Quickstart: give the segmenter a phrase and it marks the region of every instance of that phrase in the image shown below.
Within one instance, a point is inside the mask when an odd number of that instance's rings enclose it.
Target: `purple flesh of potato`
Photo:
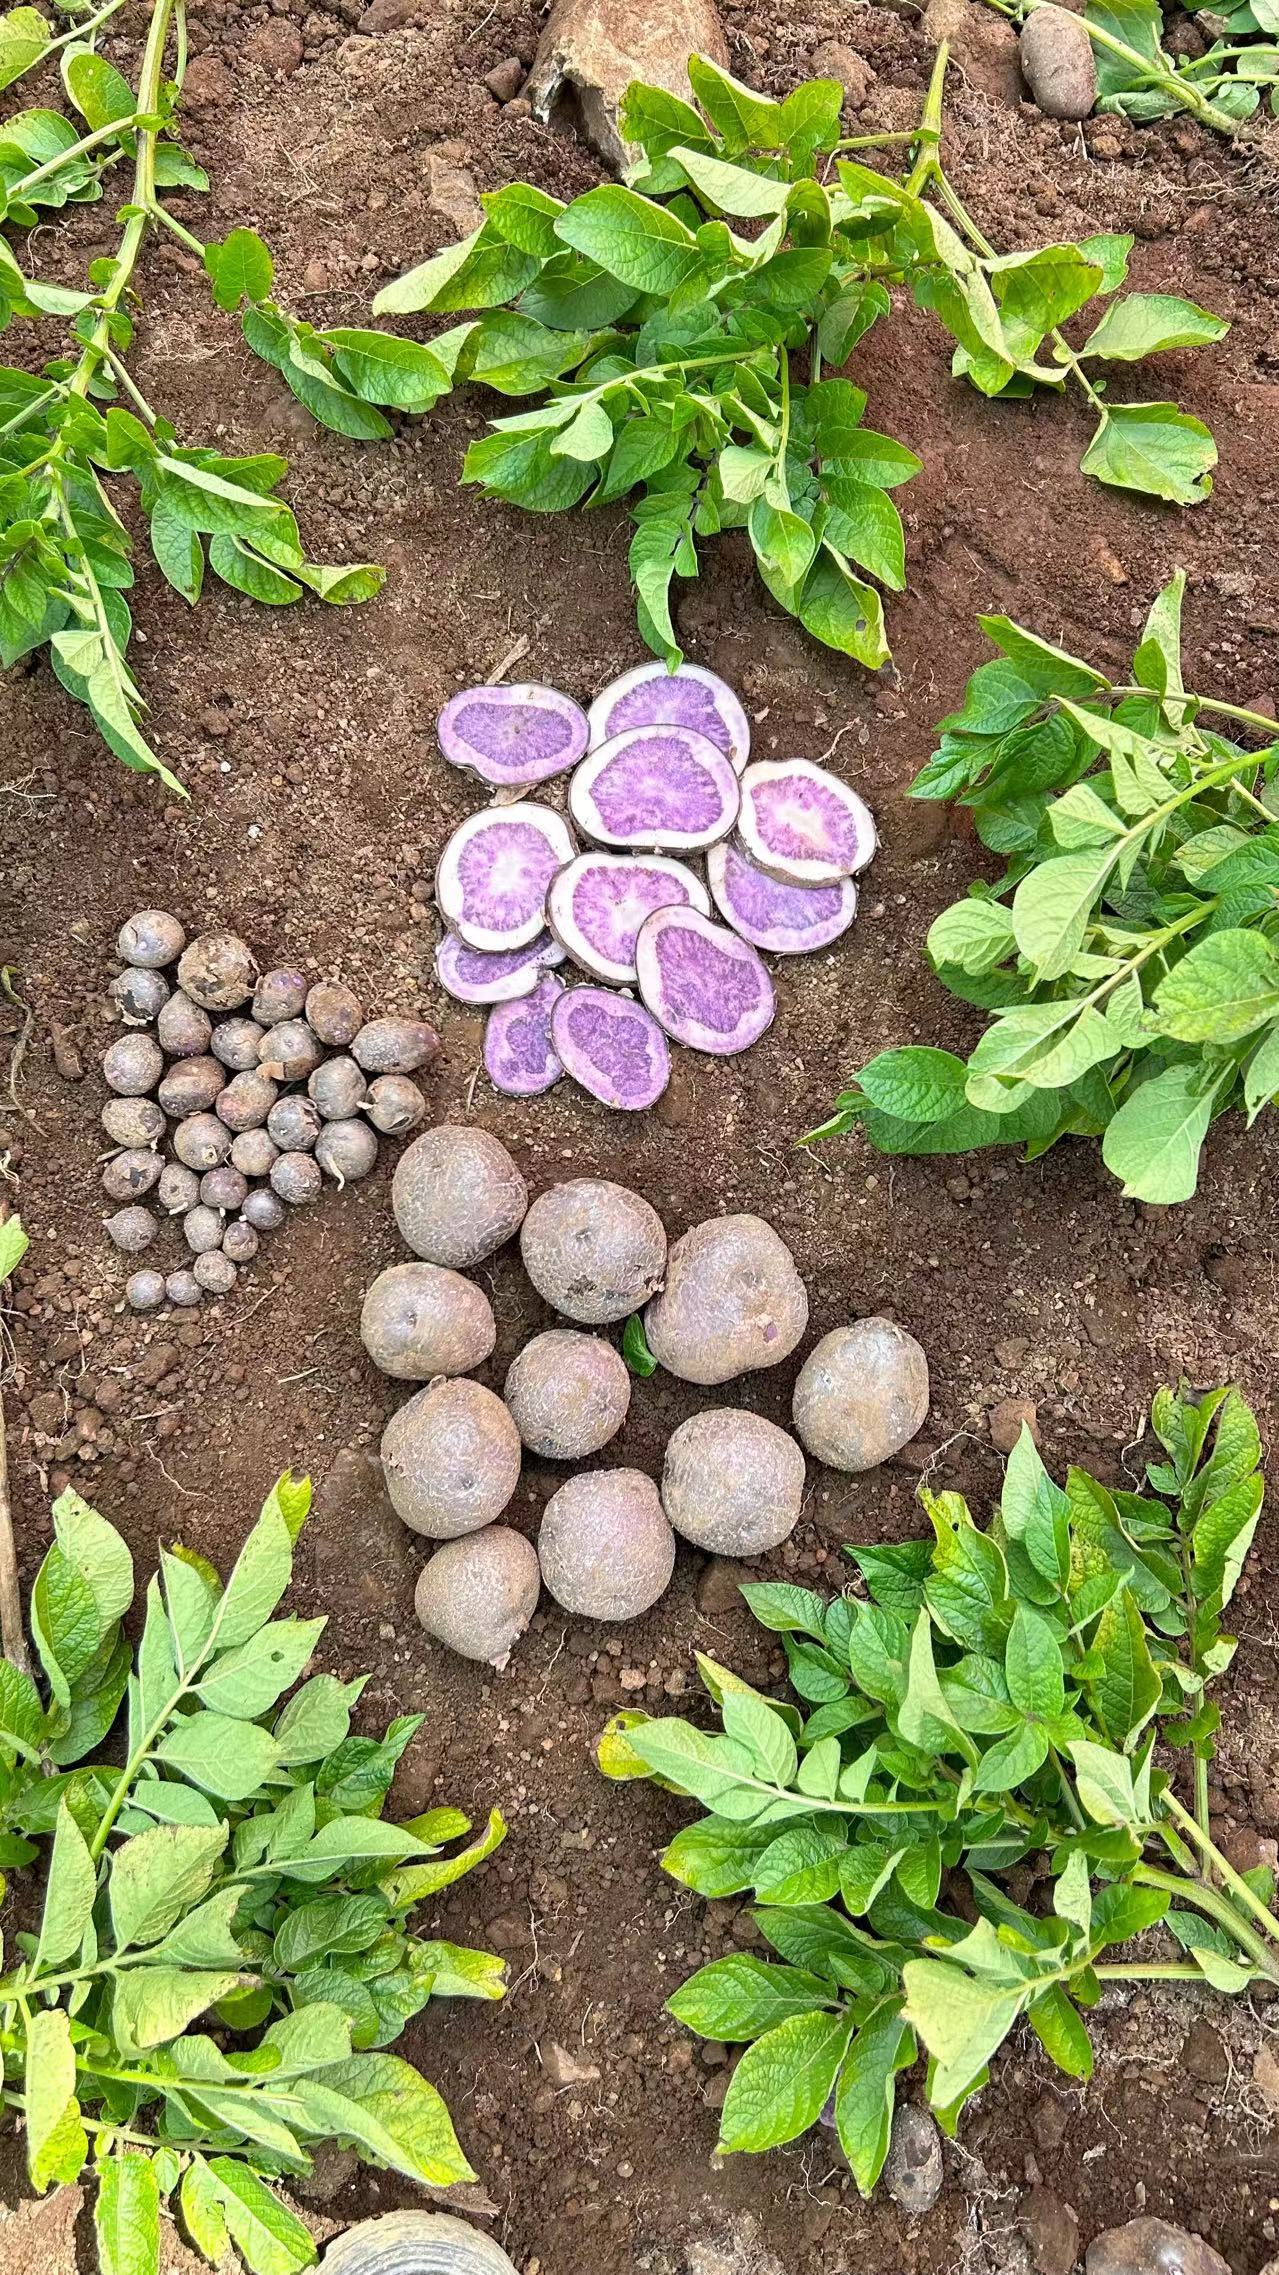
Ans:
[[[601,988],[587,987],[565,990],[554,1005],[551,1021],[551,1043],[566,1072],[582,1087],[607,1106],[635,1112],[652,1106],[667,1087],[670,1071],[669,1049],[661,1027],[639,1003]]]
[[[669,908],[657,912],[643,925],[636,948],[640,998],[674,1040],[716,1055],[731,1055],[750,1047],[766,1030],[774,1017],[775,997],[769,974],[752,945],[693,909]]]
[[[586,716],[569,698],[544,685],[474,687],[453,697],[438,717],[437,734],[442,754],[450,763],[478,775],[483,781],[498,786],[536,784],[571,768],[586,751],[589,731]]]
[[[546,893],[553,874],[574,857],[577,849],[567,824],[554,810],[530,800],[492,807],[469,817],[455,830],[443,849],[436,872],[435,891],[442,916],[467,946],[490,952],[514,950],[532,944],[544,930]]]
[[[526,948],[491,953],[467,947],[453,932],[445,932],[435,952],[435,973],[448,995],[463,1003],[502,1003],[532,995],[544,971],[565,961],[566,950],[545,931]]]
[[[734,931],[757,948],[784,955],[807,953],[827,946],[849,929],[857,908],[857,887],[846,877],[834,885],[811,887],[786,882],[762,870],[731,840],[711,848],[707,858],[708,881],[717,908]]]
[[[873,817],[860,797],[832,773],[808,760],[795,759],[781,762],[759,762],[749,767],[742,778],[739,832],[744,849],[760,866],[791,882],[811,886],[834,883],[861,870],[875,853],[877,840]]]
[[[584,834],[598,843],[636,850],[687,852],[702,849],[728,834],[737,819],[741,793],[730,761],[704,736],[682,727],[660,727],[630,729],[604,744],[578,766],[569,788],[569,812]]]
[[[508,1095],[533,1096],[553,1086],[564,1070],[551,1042],[551,1017],[555,1003],[564,992],[564,983],[552,974],[546,974],[529,998],[494,1005],[486,1024],[483,1049],[484,1065],[495,1088]]]
[[[622,856],[587,851],[558,873],[552,882],[547,898],[547,919],[552,932],[583,970],[615,986],[636,985],[635,944],[641,926],[657,908],[672,905],[692,906],[709,915],[709,898],[700,878],[678,861],[657,855]]]
[[[656,724],[678,724],[706,736],[728,757],[739,774],[750,753],[750,724],[738,699],[725,682],[701,666],[683,665],[672,674],[661,662],[642,665],[609,684],[593,703],[588,714],[591,750],[627,729]]]

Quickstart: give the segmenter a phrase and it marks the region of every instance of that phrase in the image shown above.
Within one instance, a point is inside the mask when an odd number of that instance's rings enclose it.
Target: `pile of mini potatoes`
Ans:
[[[146,1254],[161,1231],[160,1214],[179,1219],[188,1262],[166,1273],[144,1265],[129,1275],[124,1294],[134,1311],[199,1304],[205,1296],[224,1296],[289,1210],[318,1197],[326,1174],[340,1186],[369,1173],[377,1159],[379,1135],[402,1138],[426,1119],[426,1100],[409,1076],[437,1054],[440,1040],[431,1026],[401,1016],[367,1019],[351,987],[285,967],[262,973],[249,945],[230,932],[208,932],[188,942],[182,923],[167,911],[147,908],[132,915],[120,930],[116,947],[124,966],[109,989],[127,1031],[107,1046],[101,1068],[111,1095],[100,1117],[111,1148],[102,1171],[103,1188],[118,1208],[104,1222],[113,1244],[130,1259]]]
[[[396,1225],[417,1260],[387,1267],[369,1287],[361,1313],[361,1339],[374,1364],[397,1380],[425,1383],[386,1424],[380,1452],[391,1503],[407,1527],[439,1544],[416,1585],[416,1612],[426,1632],[460,1655],[502,1668],[536,1608],[542,1584],[567,1612],[612,1622],[643,1615],[665,1591],[674,1570],[677,1535],[713,1554],[752,1559],[784,1542],[800,1518],[806,1483],[805,1451],[827,1466],[856,1473],[885,1461],[921,1429],[930,1402],[927,1362],[919,1342],[887,1318],[866,1318],[824,1334],[802,1365],[792,1398],[795,1435],[740,1407],[713,1405],[680,1425],[667,1442],[661,1488],[636,1467],[596,1468],[570,1475],[545,1504],[536,1545],[499,1520],[517,1489],[524,1449],[542,1461],[577,1463],[612,1443],[626,1420],[633,1382],[618,1348],[600,1332],[641,1311],[649,1351],[675,1377],[709,1387],[785,1361],[807,1332],[809,1300],[791,1253],[772,1226],[754,1214],[725,1215],[693,1226],[670,1245],[661,1219],[644,1197],[611,1181],[583,1177],[554,1185],[533,1200],[512,1155],[483,1129],[441,1124],[414,1139],[395,1169],[392,1197]],[[536,1292],[567,1322],[533,1336],[511,1363],[501,1397],[467,1376],[494,1352],[497,1325],[487,1294],[465,1275],[518,1234],[523,1267]]]
[[[746,1050],[774,1019],[775,989],[759,950],[791,956],[827,947],[852,924],[858,902],[854,877],[876,850],[875,824],[866,805],[836,774],[806,759],[749,763],[750,725],[733,690],[705,668],[651,663],[614,680],[585,713],[563,693],[537,684],[470,688],[449,700],[437,723],[442,755],[495,789],[495,801],[460,824],[443,849],[434,878],[437,905],[448,929],[436,953],[436,976],[455,1000],[490,1005],[483,1060],[496,1089],[517,1096],[545,1091],[565,1073],[609,1108],[634,1111],[653,1106],[670,1081],[669,1039],[721,1057]],[[567,814],[522,793],[567,774]],[[588,983],[568,987],[556,971],[568,959]],[[688,863],[705,853],[705,879]]]

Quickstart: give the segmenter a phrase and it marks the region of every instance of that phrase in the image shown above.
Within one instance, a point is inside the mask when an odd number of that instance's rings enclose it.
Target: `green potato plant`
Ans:
[[[1219,9],[1205,5],[1192,8],[1193,18],[1210,38],[1203,55],[1169,54],[1164,47],[1164,15],[1158,0],[1089,0],[1080,17],[1092,41],[1097,68],[1098,112],[1118,114],[1140,123],[1182,112],[1225,135],[1236,136],[1266,101],[1271,114],[1279,117],[1279,0],[1236,0]],[[1051,0],[988,0],[1001,14],[1021,25],[1036,7],[1051,4]]]
[[[950,993],[992,1014],[968,1061],[926,1045],[883,1051],[862,1068],[812,1140],[859,1128],[885,1153],[943,1154],[1018,1141],[1034,1159],[1066,1135],[1102,1137],[1102,1159],[1130,1198],[1174,1204],[1194,1194],[1206,1132],[1223,1113],[1243,1109],[1250,1125],[1279,1092],[1279,809],[1275,794],[1279,738],[1258,752],[1225,739],[1209,722],[1217,717],[1275,737],[1274,721],[1184,688],[1179,630],[1185,578],[1179,570],[1152,606],[1125,685],[998,616],[981,620],[1000,657],[972,674],[961,710],[941,723],[939,745],[911,787],[920,799],[952,798],[973,811],[980,839],[1008,863],[996,884],[980,881],[932,923],[925,946],[933,972]]]
[[[1021,2017],[1068,2077],[1086,2079],[1093,2063],[1086,2018],[1106,1982],[1182,1982],[1234,1994],[1279,1979],[1279,1931],[1269,1870],[1235,1871],[1211,1839],[1206,1780],[1220,1714],[1209,1692],[1236,1650],[1221,1624],[1254,1533],[1263,1496],[1256,1420],[1236,1389],[1192,1395],[1161,1389],[1150,1418],[1161,1449],[1141,1491],[1110,1489],[1076,1467],[1058,1487],[1025,1430],[1008,1461],[999,1508],[983,1532],[960,1495],[920,1493],[932,1538],[849,1550],[867,1594],[830,1599],[786,1582],[742,1587],[755,1618],[783,1639],[792,1697],[768,1699],[707,1657],[698,1662],[721,1727],[628,1712],[615,1718],[600,1741],[600,1767],[613,1779],[648,1778],[699,1803],[706,1814],[677,1832],[662,1860],[672,1877],[707,1899],[753,1892],[756,1922],[777,1961],[739,1952],[701,1968],[669,1999],[670,2012],[704,2038],[745,2045],[721,2109],[720,2152],[761,2151],[799,2136],[831,2105],[840,2142],[863,2195],[875,2186],[888,2146],[897,2074],[925,2053],[929,2104],[948,2133]],[[1193,1761],[1194,1805],[1179,1800],[1165,1748],[1183,1749]],[[1039,1882],[1039,1900],[1014,1898],[1007,1875]]]
[[[285,1475],[271,1493],[224,1586],[210,1563],[181,1545],[161,1551],[135,1653],[121,1627],[134,1598],[133,1558],[116,1529],[70,1490],[53,1507],[55,1538],[33,1585],[28,1618],[45,1685],[0,1659],[0,1867],[44,1871],[38,1929],[18,1934],[0,1983],[0,2112],[21,2124],[34,2190],[92,2175],[100,2275],[160,2275],[162,2201],[169,2198],[194,2249],[216,2264],[232,2246],[254,2275],[291,2275],[317,2258],[310,2232],[269,2183],[308,2172],[317,2145],[334,2140],[436,2192],[473,2178],[440,2093],[390,2048],[430,1998],[503,1996],[505,1963],[491,1954],[417,1936],[408,1915],[491,1854],[506,1832],[498,1812],[469,1846],[441,1851],[471,1829],[459,1811],[438,1807],[402,1825],[381,1815],[398,1760],[423,1718],[397,1717],[382,1739],[350,1734],[352,1712],[366,1681],[305,1674],[326,1622],[273,1616],[290,1582],[294,1545],[310,1506],[310,1484]]]

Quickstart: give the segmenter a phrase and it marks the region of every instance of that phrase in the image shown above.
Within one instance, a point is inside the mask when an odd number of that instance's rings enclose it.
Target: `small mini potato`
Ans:
[[[374,1128],[383,1134],[401,1136],[419,1125],[426,1117],[426,1101],[419,1087],[407,1077],[398,1075],[383,1075],[370,1082],[362,1106]]]
[[[101,1109],[101,1123],[108,1138],[113,1144],[128,1147],[154,1146],[164,1137],[167,1126],[166,1118],[157,1102],[147,1097],[120,1096],[108,1099]]]
[[[149,1269],[144,1269],[130,1275],[125,1285],[125,1299],[133,1310],[141,1312],[151,1311],[159,1307],[165,1301],[165,1278],[162,1273]]]
[[[163,1165],[155,1149],[134,1147],[124,1150],[106,1163],[102,1175],[102,1185],[111,1200],[122,1202],[138,1199],[152,1190],[161,1178]]]
[[[201,1057],[209,1053],[214,1030],[208,1013],[183,992],[177,991],[170,995],[159,1012],[156,1024],[156,1035],[161,1048],[169,1058],[185,1060]]]
[[[339,1186],[366,1176],[376,1164],[378,1148],[377,1134],[363,1121],[349,1119],[324,1122],[315,1143],[315,1157],[321,1169],[336,1180]]]
[[[255,1127],[236,1134],[230,1150],[230,1162],[246,1179],[267,1176],[280,1150],[264,1127]]]
[[[165,1291],[168,1301],[180,1307],[189,1307],[197,1305],[202,1301],[203,1289],[190,1268],[181,1268],[168,1275],[165,1281]]]
[[[415,1594],[415,1611],[424,1630],[456,1654],[501,1669],[507,1665],[514,1644],[527,1627],[536,1608],[540,1589],[540,1572],[536,1550],[520,1533],[496,1523],[481,1530],[443,1543],[420,1574]]]
[[[275,1194],[292,1206],[303,1205],[317,1198],[322,1188],[321,1172],[313,1154],[299,1151],[282,1151],[270,1170],[270,1185]]]
[[[857,1475],[888,1460],[918,1433],[927,1417],[930,1395],[927,1359],[920,1343],[907,1331],[886,1318],[874,1315],[833,1330],[821,1339],[805,1361],[794,1386],[793,1412],[797,1433],[814,1458],[836,1469]]]
[[[312,986],[307,995],[304,1008],[307,1023],[320,1041],[331,1048],[347,1050],[363,1024],[363,1008],[353,990],[340,982],[322,981]]]
[[[403,1522],[412,1530],[437,1539],[449,1539],[493,1523],[511,1499],[519,1479],[521,1452],[520,1437],[510,1414],[495,1394],[466,1377],[436,1381],[412,1397],[389,1421],[380,1444],[389,1498]]]
[[[374,1365],[395,1379],[426,1382],[440,1375],[464,1375],[489,1357],[496,1343],[496,1325],[490,1300],[481,1289],[455,1272],[420,1261],[390,1266],[375,1278],[364,1298],[360,1323],[361,1340]]]
[[[616,1435],[626,1418],[631,1394],[631,1376],[619,1352],[602,1338],[566,1329],[552,1329],[533,1337],[512,1362],[502,1393],[526,1447],[541,1458],[575,1461],[597,1451]]]
[[[289,968],[278,968],[261,975],[254,993],[251,1008],[252,1018],[263,1026],[272,1026],[284,1021],[298,1019],[302,1016],[308,990],[308,981],[301,971]]]
[[[127,964],[162,969],[178,961],[186,944],[186,934],[180,922],[168,912],[147,908],[134,913],[123,925],[117,938],[117,952]]]
[[[393,1016],[372,1020],[361,1028],[351,1043],[351,1054],[366,1073],[408,1075],[438,1055],[440,1041],[436,1031],[424,1022]]]
[[[287,1207],[274,1190],[264,1187],[250,1191],[243,1206],[242,1219],[258,1234],[276,1230],[285,1220]]]
[[[192,1115],[178,1124],[173,1137],[174,1150],[179,1161],[202,1175],[227,1159],[233,1134],[215,1114],[205,1112]]]
[[[257,964],[247,944],[235,934],[222,932],[203,934],[188,945],[181,957],[178,968],[179,985],[196,1003],[210,1010],[235,1010],[252,995],[257,975]]]
[[[346,1120],[355,1115],[365,1097],[368,1086],[364,1074],[353,1059],[341,1054],[321,1062],[308,1077],[307,1088],[309,1097],[325,1120]]]
[[[222,1253],[237,1266],[251,1262],[257,1255],[260,1243],[258,1233],[250,1222],[241,1217],[228,1224],[223,1236]]]
[[[405,1150],[395,1170],[391,1203],[398,1228],[410,1248],[426,1261],[452,1268],[471,1267],[499,1249],[519,1229],[528,1205],[527,1187],[513,1159],[497,1139],[480,1129],[444,1124],[422,1134]]]
[[[267,1133],[283,1152],[308,1152],[313,1149],[323,1124],[320,1111],[313,1101],[296,1094],[285,1094],[272,1106],[266,1118]]]
[[[156,1188],[157,1201],[169,1215],[184,1214],[198,1204],[200,1181],[194,1170],[176,1160],[164,1163]]]
[[[108,1047],[102,1061],[102,1073],[108,1088],[123,1097],[139,1097],[154,1091],[164,1072],[164,1059],[158,1043],[151,1035],[139,1032],[121,1036]]]
[[[639,1194],[605,1179],[574,1179],[549,1188],[532,1203],[521,1230],[520,1245],[525,1269],[536,1290],[560,1313],[588,1326],[616,1322],[638,1309],[661,1284],[667,1256],[666,1232],[655,1210]]]
[[[268,1029],[259,1048],[259,1067],[264,1074],[275,1080],[288,1083],[306,1080],[320,1061],[322,1048],[310,1027],[302,1020],[290,1019]]]
[[[677,1427],[667,1444],[661,1489],[665,1515],[678,1534],[713,1554],[732,1559],[751,1558],[777,1546],[792,1533],[802,1509],[806,1472],[803,1450],[787,1432],[762,1417],[745,1410],[723,1407],[702,1410]]]
[[[129,1255],[140,1254],[150,1246],[159,1229],[156,1218],[149,1210],[139,1205],[130,1205],[122,1208],[105,1220],[105,1228],[114,1245],[124,1253]]]
[[[266,1034],[265,1028],[246,1016],[223,1020],[213,1027],[208,1047],[224,1066],[236,1073],[257,1069],[260,1049]]]
[[[215,1111],[228,1128],[236,1134],[259,1129],[266,1124],[279,1095],[277,1085],[256,1069],[238,1072],[227,1082],[215,1101]]]
[[[231,1164],[224,1164],[206,1174],[200,1182],[199,1199],[204,1206],[226,1214],[239,1209],[247,1195],[248,1187],[246,1177]]]
[[[546,1505],[537,1542],[543,1579],[550,1593],[566,1610],[599,1620],[621,1621],[638,1617],[658,1600],[670,1582],[675,1562],[675,1537],[663,1511],[657,1488],[644,1473],[631,1469],[582,1473],[561,1486]]]
[[[219,1296],[229,1293],[234,1286],[238,1276],[235,1264],[230,1257],[219,1250],[200,1252],[192,1268],[195,1280],[203,1291]]]
[[[183,1219],[183,1235],[188,1247],[194,1255],[201,1255],[219,1248],[222,1240],[223,1222],[220,1214],[215,1208],[198,1204]]]
[[[159,1084],[158,1095],[160,1105],[166,1113],[180,1119],[192,1114],[212,1109],[226,1086],[226,1070],[211,1054],[177,1060],[169,1069]]]
[[[139,966],[127,968],[111,981],[109,992],[126,1023],[132,1025],[147,1025],[154,1021],[169,999],[171,991],[168,983],[159,972],[148,967]]]

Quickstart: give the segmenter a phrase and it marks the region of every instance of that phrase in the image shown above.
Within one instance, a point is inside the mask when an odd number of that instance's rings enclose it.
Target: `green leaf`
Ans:
[[[76,2179],[88,2154],[88,2143],[75,2094],[76,2062],[67,2013],[61,2008],[43,2008],[32,2013],[26,2032],[26,2059],[24,2083],[27,2168],[33,2188],[42,2195],[52,2181],[68,2184]]]
[[[1219,457],[1211,432],[1200,420],[1182,412],[1171,402],[1134,404],[1109,403],[1081,463],[1081,469],[1108,484],[1185,505],[1201,504],[1211,492],[1210,472]]]
[[[493,1810],[483,1831],[465,1848],[449,1856],[410,1866],[389,1876],[384,1883],[385,1892],[394,1910],[403,1912],[465,1876],[494,1853],[506,1837],[507,1825],[500,1812]],[[408,1826],[402,1830],[408,1834],[414,1829]]]
[[[676,291],[702,262],[695,236],[675,214],[619,184],[605,184],[578,197],[554,223],[556,237],[622,283],[646,293],[670,294]]]
[[[760,2037],[747,2050],[735,2067],[722,2110],[718,2152],[761,2151],[797,2137],[816,2121],[834,2085],[851,2034],[852,2020],[847,2014],[812,2012],[794,2015]]]
[[[411,413],[428,411],[451,387],[450,373],[429,346],[374,330],[335,328],[323,332],[321,340],[335,351],[337,367],[342,378],[362,400]]]
[[[52,1512],[56,1540],[70,1564],[81,1574],[97,1605],[101,1635],[129,1609],[134,1594],[134,1570],[131,1554],[118,1532],[69,1487],[54,1502]]]
[[[1062,1984],[1056,1984],[1031,1999],[1027,2011],[1027,2019],[1056,2066],[1071,2077],[1084,2080],[1093,2073],[1093,2053],[1086,2026]]]
[[[269,1498],[247,1538],[226,1585],[217,1626],[217,1642],[223,1651],[248,1640],[271,1616],[289,1584],[292,1571],[293,1532],[286,1511],[288,1490],[294,1489],[292,1479],[283,1479]]]
[[[364,1686],[363,1680],[349,1685],[324,1672],[308,1680],[283,1707],[273,1727],[282,1765],[291,1766],[318,1761],[335,1751],[349,1735],[351,1710]]]
[[[1060,696],[1083,702],[1107,684],[1104,673],[1012,623],[1006,616],[992,615],[978,618],[983,632],[1015,665],[1019,682],[1037,697]]]
[[[683,1828],[662,1854],[662,1866],[673,1878],[709,1899],[722,1898],[753,1887],[756,1863],[775,1837],[771,1827],[755,1828],[710,1818]]]
[[[268,1712],[283,1692],[299,1679],[315,1650],[327,1621],[323,1618],[308,1620],[284,1619],[268,1623],[248,1641],[214,1660],[194,1688],[203,1705],[222,1714],[254,1720]]]
[[[628,1318],[623,1331],[622,1352],[629,1371],[641,1379],[649,1379],[657,1370],[658,1363],[648,1346],[644,1330],[643,1315],[637,1312]]]
[[[269,249],[254,230],[236,227],[223,242],[206,244],[204,251],[204,265],[212,283],[214,299],[218,307],[228,313],[238,310],[243,302],[258,303],[269,299],[275,267]]]
[[[175,1722],[157,1749],[157,1759],[207,1792],[227,1801],[241,1801],[256,1791],[279,1764],[279,1748],[273,1737],[258,1725],[210,1712],[202,1712]]]
[[[1110,1748],[1085,1740],[1075,1740],[1069,1745],[1080,1801],[1096,1823],[1109,1826],[1137,1826],[1141,1821],[1135,1791],[1131,1761]]]
[[[36,1967],[47,1972],[74,1957],[79,1950],[96,1900],[96,1870],[86,1842],[64,1798],[59,1804],[41,1922]]]
[[[538,275],[538,259],[503,241],[498,230],[486,221],[484,226],[383,288],[373,300],[374,315],[414,313],[426,309],[449,311],[496,307],[518,294]]]
[[[412,2066],[391,2054],[373,2052],[354,2056],[350,2061],[327,2070],[322,2084],[355,2104],[378,2127],[390,2146],[372,2151],[369,2160],[384,2162],[411,2178],[437,2188],[476,2178],[459,2147],[448,2112],[440,2095]],[[362,2146],[358,2135],[352,2134],[358,2148]]]
[[[1163,1032],[1179,1040],[1223,1044],[1235,1042],[1279,1016],[1279,962],[1268,939],[1258,932],[1227,928],[1210,935],[1194,944],[1159,984],[1153,1003]]]
[[[790,193],[789,183],[725,161],[676,143],[669,151],[710,210],[743,218],[761,219],[782,213]]]
[[[96,1600],[85,1579],[55,1542],[43,1560],[33,1588],[29,1612],[32,1635],[53,1694],[63,1708],[70,1706],[71,1688],[89,1666],[99,1646],[102,1624]]]
[[[1201,1148],[1212,1116],[1214,1090],[1204,1087],[1203,1069],[1193,1064],[1175,1064],[1130,1091],[1103,1134],[1102,1155],[1107,1168],[1122,1182],[1124,1196],[1163,1205],[1187,1200],[1196,1189]]]
[[[796,1772],[796,1748],[785,1719],[761,1698],[744,1689],[725,1692],[721,1710],[725,1735],[745,1748],[754,1770],[769,1782],[784,1787],[790,1784]]]
[[[868,669],[877,670],[889,659],[884,627],[882,604],[874,588],[852,575],[845,563],[824,546],[805,580],[799,599],[798,614],[806,629],[821,642],[854,658]]]
[[[62,76],[68,97],[91,131],[133,115],[137,107],[133,92],[124,78],[101,54],[89,48],[73,45],[63,51]]]
[[[544,261],[556,253],[558,245],[553,222],[565,210],[562,202],[529,183],[516,181],[496,191],[481,193],[481,202],[492,226],[504,240],[526,254]]]
[[[904,2016],[923,2041],[937,2066],[928,2091],[933,2108],[947,2107],[973,2082],[1007,2035],[1022,2006],[1023,1990],[995,1981],[975,1980],[955,1964],[925,1957],[908,1961],[901,1972],[905,1996]]]
[[[897,2072],[915,2059],[914,2039],[902,2016],[900,2000],[893,1999],[874,2008],[860,2026],[841,2065],[836,2085],[835,2120],[840,2144],[863,2199],[870,2196],[882,2170],[890,2142]]]
[[[20,1216],[12,1214],[0,1226],[0,1289],[12,1275],[26,1253],[30,1244]]]
[[[1191,302],[1168,295],[1132,293],[1111,304],[1081,350],[1082,356],[1134,362],[1147,354],[1164,350],[1193,347],[1221,340],[1230,328],[1227,320],[1215,316]]]
[[[1017,1605],[1009,1632],[1005,1657],[1005,1673],[1011,1704],[1040,1720],[1051,1719],[1063,1713],[1065,1702],[1063,1662],[1059,1643],[1047,1620],[1024,1604]]]
[[[1089,1694],[1107,1737],[1126,1749],[1143,1728],[1161,1699],[1163,1683],[1152,1661],[1141,1614],[1128,1588],[1121,1589],[1107,1606],[1098,1624],[1093,1646],[1103,1662],[1102,1672],[1089,1686]]]
[[[1115,864],[1115,852],[1111,844],[1077,853],[1054,857],[1040,864],[1023,879],[1012,900],[1012,920],[1018,948],[1033,968],[1037,981],[1057,979],[1069,970],[1083,942],[1094,907]]]
[[[750,148],[773,151],[783,146],[783,107],[768,97],[763,97],[702,55],[690,55],[688,65],[689,80],[698,101],[730,151],[735,154]]]
[[[201,1901],[210,1885],[228,1837],[228,1825],[211,1827],[159,1825],[134,1837],[113,1853],[109,1884],[112,1927],[116,1951],[156,1942],[166,1935],[182,1913]]]
[[[266,2187],[241,2161],[220,2155],[210,2160],[207,2169],[225,2227],[254,2275],[294,2275],[294,2271],[315,2262],[316,2246],[302,2221]]]
[[[702,2038],[729,2042],[750,2041],[792,2016],[810,2013],[831,2005],[831,1985],[815,1975],[765,1962],[745,1953],[737,1953],[698,1969],[666,2003],[672,2015]]]
[[[51,37],[49,24],[37,8],[19,5],[0,16],[0,90],[6,88],[33,67],[43,55]]]
[[[223,2213],[221,2192],[204,2159],[196,2154],[182,2175],[179,2201],[183,2220],[192,2243],[202,2256],[216,2266],[228,2248],[229,2236]]]
[[[134,1967],[116,1978],[112,2002],[112,2024],[121,2050],[127,2054],[157,2046],[180,2035],[197,2016],[227,1996],[240,1982],[239,1971],[199,1971],[186,1967],[156,1964]]]
[[[159,2186],[154,2158],[138,2151],[119,2149],[102,2160],[97,2169],[98,2186],[95,2207],[95,2229],[101,2275],[159,2275],[161,2242]]]

